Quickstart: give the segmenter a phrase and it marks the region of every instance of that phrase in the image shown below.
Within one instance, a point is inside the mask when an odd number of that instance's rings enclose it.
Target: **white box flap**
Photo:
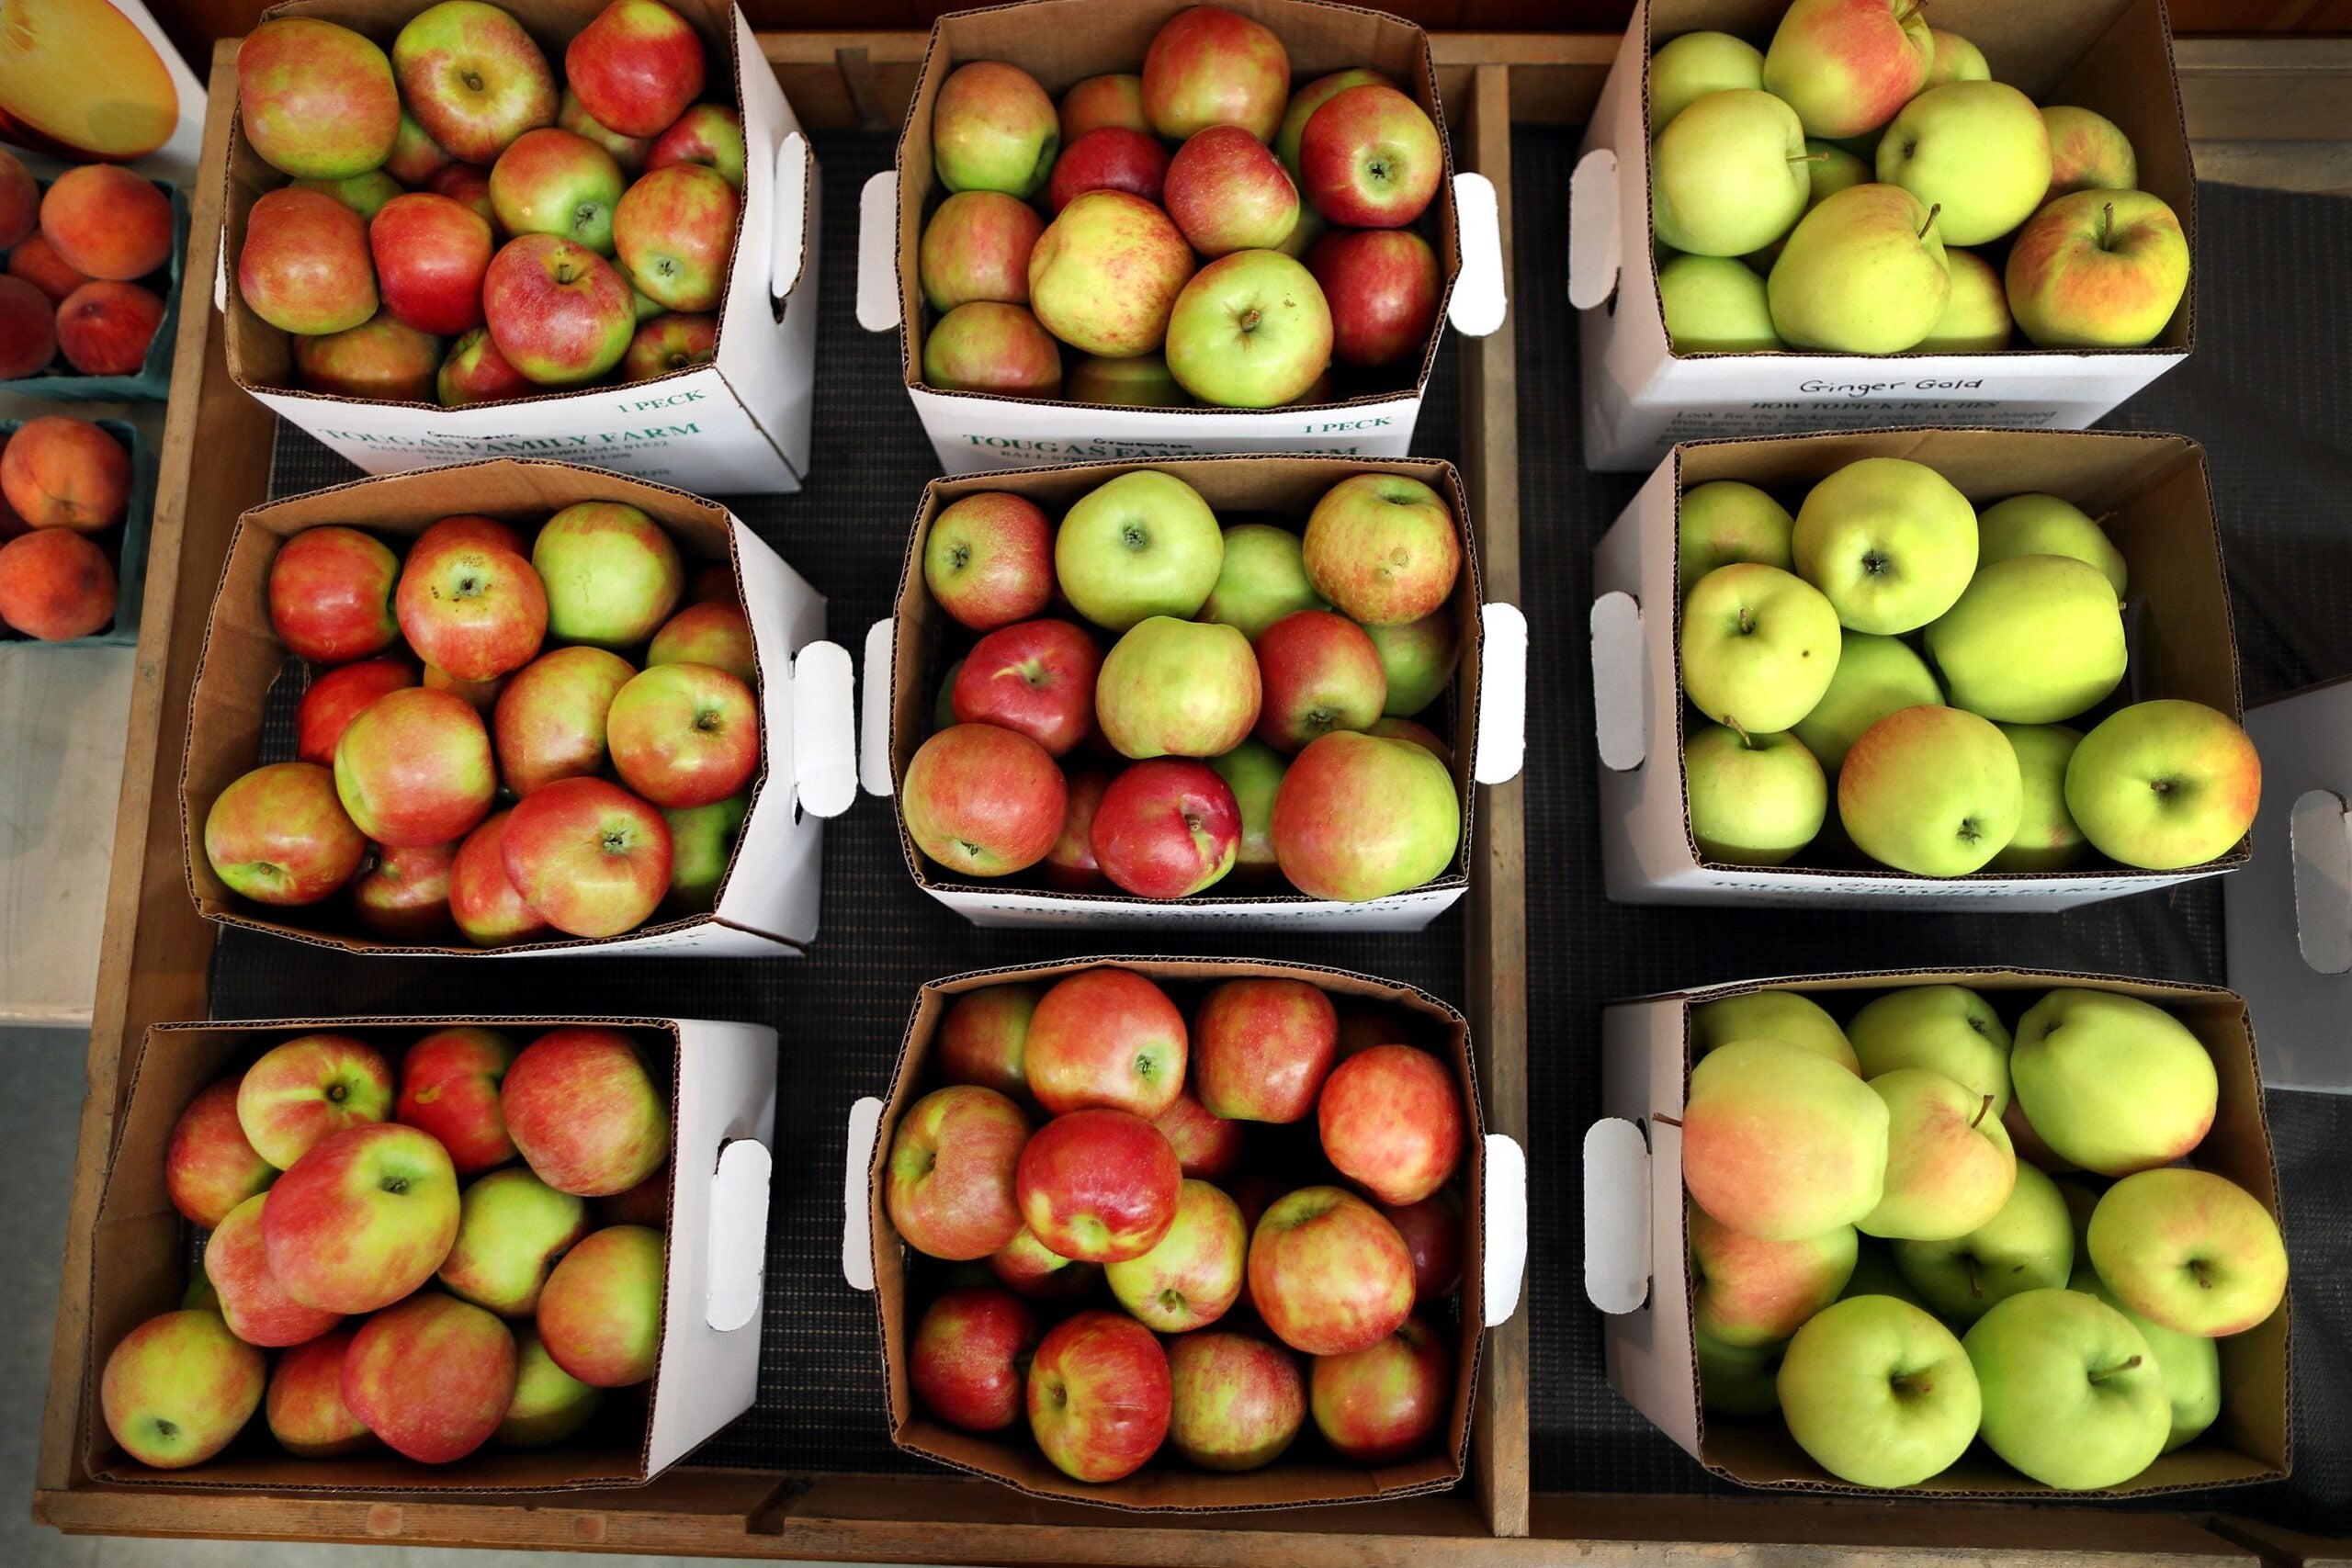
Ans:
[[[857,741],[854,720],[854,666],[848,651],[833,643],[819,641],[803,647],[794,663],[792,680],[795,780],[801,806],[811,815],[827,818],[840,815],[855,800],[857,793]]]
[[[862,188],[857,266],[856,319],[869,332],[885,332],[900,325],[901,303],[897,274],[898,189],[896,172],[886,170],[870,176]]]
[[[845,1280],[855,1290],[870,1293],[876,1287],[873,1267],[871,1219],[867,1199],[868,1172],[877,1138],[884,1100],[868,1095],[854,1101],[849,1114],[844,1165],[842,1266]]]
[[[1478,784],[1497,784],[1516,777],[1523,766],[1528,634],[1526,619],[1517,605],[1491,602],[1481,608],[1482,640],[1479,671],[1478,731],[1472,775]]]
[[[864,663],[865,678],[860,731],[860,778],[864,788],[870,794],[888,798],[895,792],[890,753],[891,693],[894,679],[896,617],[885,617],[868,628]]]
[[[2297,946],[2305,964],[2318,974],[2341,975],[2352,969],[2352,825],[2344,797],[2328,789],[2307,791],[2291,807],[2290,832]]]
[[[1568,297],[1573,307],[1586,310],[1604,303],[1616,289],[1621,243],[1617,194],[1618,163],[1615,152],[1604,147],[1588,152],[1577,163],[1570,180]]]
[[[1483,1279],[1483,1321],[1487,1327],[1498,1326],[1513,1316],[1519,1302],[1529,1243],[1526,1155],[1519,1142],[1505,1134],[1489,1134],[1484,1137]]]
[[[1459,235],[1460,265],[1447,318],[1457,331],[1467,336],[1484,338],[1502,327],[1508,308],[1508,285],[1504,268],[1497,193],[1488,178],[1477,173],[1460,173],[1453,181]]]
[[[773,1159],[766,1145],[755,1140],[736,1139],[721,1147],[712,1184],[705,1316],[710,1327],[723,1333],[741,1329],[759,1314],[763,1297],[766,1231]]]
[[[815,175],[814,152],[804,135],[794,130],[786,135],[776,152],[770,248],[770,290],[773,304],[779,305],[793,294],[806,267],[808,197]]]
[[[1588,1129],[1583,1147],[1585,1282],[1589,1299],[1602,1312],[1620,1315],[1638,1309],[1647,1298],[1652,1266],[1649,1202],[1649,1150],[1639,1127],[1631,1121],[1611,1117],[1596,1122]]]
[[[1601,761],[1611,771],[1624,772],[1640,767],[1645,759],[1647,741],[1647,671],[1639,604],[1631,594],[1612,591],[1597,597],[1590,611],[1591,667],[1597,739]]]

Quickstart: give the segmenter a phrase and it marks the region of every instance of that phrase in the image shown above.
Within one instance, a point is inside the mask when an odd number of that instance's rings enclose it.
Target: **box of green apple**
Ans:
[[[2132,1495],[2278,1480],[2290,1470],[2288,1272],[2272,1155],[2245,1002],[2217,987],[2041,971],[1951,969],[1858,974],[1701,987],[1614,1005],[1603,1013],[1601,1111],[1585,1144],[1588,1293],[1602,1311],[1611,1385],[1713,1473],[1751,1487],[1969,1496]]]
[[[1776,901],[1964,907],[1996,897],[2002,910],[2060,908],[2225,872],[2243,864],[2261,785],[2260,761],[2243,728],[2227,589],[2201,449],[2177,434],[1920,429],[1686,444],[1676,448],[1597,547],[1591,630],[1609,895],[1629,902]]]

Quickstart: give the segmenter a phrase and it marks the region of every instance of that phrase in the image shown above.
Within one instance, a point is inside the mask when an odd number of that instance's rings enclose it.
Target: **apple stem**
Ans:
[[[1752,750],[1756,749],[1751,735],[1734,718],[1727,717],[1724,721],[1726,727],[1731,728],[1738,738],[1743,749]]]
[[[1981,1299],[1984,1294],[1981,1284],[1981,1280],[1977,1261],[1973,1257],[1967,1262],[1967,1275],[1972,1299]]]
[[[2118,1373],[2133,1370],[2141,1365],[2142,1357],[2135,1354],[2118,1365],[2091,1374],[2090,1380],[2095,1385]]]
[[[1679,1129],[1683,1124],[1680,1118],[1660,1112],[1653,1114],[1651,1120],[1657,1123]]]
[[[1995,1098],[1989,1094],[1982,1095],[1979,1110],[1970,1123],[1972,1130],[1980,1125],[1989,1111]]]
[[[1927,218],[1916,237],[1924,239],[1927,233],[1934,225],[1940,211],[1940,202],[1929,207]]]
[[[2098,247],[2103,251],[2110,248],[2113,209],[2112,201],[2102,203],[2102,219]]]
[[[1827,161],[1828,153],[1824,152],[1809,152],[1792,156],[1787,160],[1792,163],[1820,163]]]

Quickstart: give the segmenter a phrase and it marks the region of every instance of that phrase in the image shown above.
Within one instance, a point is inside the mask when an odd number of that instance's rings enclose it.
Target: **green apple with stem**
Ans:
[[[1387,683],[1384,716],[1409,717],[1427,709],[1450,685],[1458,665],[1460,652],[1455,616],[1451,607],[1442,607],[1413,621],[1386,625],[1364,625],[1363,628],[1377,653]]]
[[[1679,36],[1657,47],[1648,62],[1649,130],[1654,137],[1693,102],[1709,94],[1737,89],[1762,90],[1763,54],[1746,40],[1723,31],[1702,30]]]
[[[1820,764],[1798,739],[1788,733],[1747,735],[1721,724],[1699,728],[1685,743],[1683,765],[1690,831],[1703,859],[1726,864],[1758,866],[1783,864],[1817,835],[1827,810],[1827,784]]]
[[[1797,573],[1826,594],[1842,625],[1852,630],[1894,636],[1934,622],[1962,596],[1978,565],[1976,514],[1965,496],[1931,468],[1902,457],[1867,457],[1847,464],[1815,484],[1799,507],[1791,538]]]
[[[1721,1224],[1694,1204],[1689,1205],[1686,1219],[1694,1330],[1728,1348],[1751,1348],[1781,1344],[1815,1313],[1838,1298],[1854,1268],[1858,1236],[1851,1226],[1836,1227],[1819,1235],[1791,1241],[1773,1241],[1749,1236]]]
[[[1971,1325],[1999,1302],[2025,1291],[2064,1287],[2074,1266],[2075,1237],[2065,1202],[2050,1177],[2030,1166],[2020,1164],[2010,1197],[1989,1221],[1962,1236],[1931,1241],[1898,1240],[1890,1243],[1892,1258],[1903,1277],[1938,1315],[1953,1324]]]
[[[2180,869],[2215,860],[2237,843],[2251,826],[2259,803],[2261,760],[2243,728],[2223,713],[2200,704],[2178,699],[2158,699],[2117,709],[2085,736],[2068,763],[2065,790],[2067,808],[2093,847],[2121,864],[2154,870]]]
[[[1215,514],[1195,489],[1174,476],[1149,468],[1117,476],[1082,497],[1066,512],[1054,542],[1054,567],[1058,587],[1082,616],[1110,630],[1121,633],[1154,615],[1187,619],[1200,610],[1216,586],[1222,570],[1224,540]]]
[[[1835,192],[1871,181],[1872,166],[1860,155],[1843,146],[1816,138],[1806,139],[1808,190],[1805,210],[1809,211]],[[1768,276],[1785,243],[1785,235],[1743,258],[1747,265],[1760,276]]]
[[[1999,1118],[2012,1098],[2008,1065],[2012,1037],[1990,1003],[1977,992],[1955,984],[1908,986],[1888,991],[1858,1010],[1846,1027],[1863,1077],[1871,1077],[1904,1067],[1920,1067],[1938,1072],[1992,1101],[1992,1116]]]
[[[1658,283],[1664,321],[1671,347],[1676,354],[1778,352],[1783,347],[1772,325],[1764,280],[1742,261],[1709,255],[1678,255],[1659,269]]]
[[[2006,293],[2018,325],[2038,347],[2127,348],[2154,343],[2171,321],[2188,289],[2191,265],[2188,243],[2177,217],[2161,198],[2143,191],[2086,189],[2052,199],[2027,221],[2011,243],[2005,271]]]
[[[1922,353],[1968,354],[1998,352],[2007,347],[2014,332],[2001,276],[1974,252],[1952,247],[1944,252],[1951,285],[1943,312],[1927,336],[1915,347]]]
[[[1997,1456],[2033,1480],[2061,1490],[2091,1490],[2120,1484],[2140,1474],[2162,1451],[2171,1429],[2171,1406],[2154,1355],[2143,1336],[2121,1313],[2089,1295],[2060,1288],[2023,1292],[1994,1305],[1969,1328],[1963,1343],[1982,1393],[1982,1437]]]
[[[1943,693],[1924,660],[1906,643],[1891,637],[1849,630],[1842,632],[1839,658],[1829,685],[1815,706],[1793,726],[1793,732],[1827,773],[1835,775],[1858,736],[1887,715],[1913,705],[1942,705]]]
[[[2020,556],[2049,555],[2070,557],[2098,568],[2107,577],[2119,601],[2128,593],[2129,564],[2097,519],[2061,497],[2039,491],[2010,496],[1979,511],[1979,566]]]
[[[1858,1223],[1880,1202],[1890,1157],[1888,1102],[1842,1065],[1815,1051],[1772,1040],[1752,1039],[1727,1043],[1701,1056],[1690,1073],[1682,1116],[1682,1168],[1689,1196],[1713,1217],[1737,1231],[1767,1240],[1795,1241]]]
[[[1726,1347],[1694,1330],[1693,1340],[1702,1409],[1711,1415],[1756,1416],[1768,1414],[1778,1408],[1778,1397],[1774,1383],[1783,1349],[1780,1344],[1745,1348]]]
[[[2103,702],[2120,683],[2128,667],[2128,648],[2119,604],[2106,577],[2096,567],[2066,556],[2019,556],[1982,567],[1954,605],[1926,628],[1926,642],[1955,705],[1996,720],[2024,724],[2053,723],[2081,714]]]
[[[2220,1337],[2244,1332],[2267,1320],[2283,1301],[2288,1282],[2288,1258],[2276,1220],[2254,1195],[2219,1173],[2184,1168],[2165,1168],[2136,1172],[2119,1181],[2099,1198],[2089,1223],[2086,1247],[2098,1276],[2129,1310],[2178,1332]]]
[[[1924,85],[1932,62],[1934,39],[1918,0],[1794,0],[1781,18],[1766,53],[1762,78],[1765,88],[1792,104],[1810,135],[1848,139],[1884,126]]]
[[[2012,839],[2022,814],[2022,777],[2015,753],[2003,733],[1989,721],[1959,708],[1922,705],[1888,715],[1857,739],[1838,773],[1838,818],[1859,850],[1883,863],[1920,876],[1956,877],[1978,871]]]
[[[2103,990],[2063,987],[2045,995],[2018,1020],[2010,1063],[2015,1097],[2035,1131],[2055,1154],[2079,1168],[2113,1178],[2165,1165],[2186,1156],[2202,1141],[2218,1111],[2218,1077],[2211,1055],[2199,1038],[2169,1011],[2143,999]]]
[[[1176,297],[1167,321],[1165,355],[1170,372],[1185,390],[1203,402],[1225,407],[1270,408],[1291,402],[1308,391],[1329,367],[1334,331],[1329,307],[1316,278],[1301,262],[1276,250],[1242,250],[1219,257],[1195,272]]]
[[[1793,570],[1791,539],[1793,520],[1786,508],[1763,490],[1743,481],[1724,479],[1700,484],[1684,492],[1679,502],[1677,549],[1678,593],[1687,595],[1694,582],[1717,568],[1737,562],[1755,562],[1786,570]]]
[[[1923,90],[1952,82],[1986,81],[1992,79],[1989,64],[1980,49],[1967,39],[1947,29],[1931,28],[1932,52]]]
[[[2082,735],[2064,725],[2001,725],[2018,758],[2023,787],[2023,806],[2018,828],[2010,841],[1990,863],[1992,869],[2004,872],[2053,872],[2066,869],[2081,858],[2087,844],[2066,807],[2064,786],[2069,762]]]
[[[2129,1310],[2108,1288],[2085,1257],[2077,1260],[2067,1288],[2096,1297],[2121,1313],[2143,1337],[2154,1355],[2171,1408],[2171,1427],[2163,1450],[2169,1453],[2199,1437],[2218,1417],[2222,1399],[2218,1344],[2211,1337],[2169,1329]]]
[[[1869,1088],[1888,1104],[1889,1154],[1881,1202],[1856,1224],[1866,1234],[1888,1239],[1938,1240],[1964,1235],[1989,1221],[2007,1201],[2015,1185],[2017,1163],[2010,1142],[1986,1095],[1973,1091],[1938,1072],[1905,1066],[1868,1079]]]
[[[2086,189],[2132,190],[2138,186],[2137,157],[2129,137],[2110,120],[2092,110],[2072,106],[2047,106],[2041,111],[2052,146],[2052,175],[2049,195],[2051,198]]]
[[[2015,230],[2040,207],[2051,181],[2049,136],[2040,110],[2027,96],[2007,83],[1972,79],[1932,86],[1906,104],[1886,129],[1876,152],[1875,170],[1879,181],[1904,188],[1939,214],[1939,231],[1946,246],[1989,243]]]
[[[1834,676],[1839,651],[1838,618],[1828,598],[1792,572],[1757,563],[1741,562],[1717,568],[1693,585],[1683,605],[1679,645],[1684,692],[1702,714],[1753,736],[1785,731],[1813,709]]]
[[[1804,211],[1811,190],[1804,127],[1787,103],[1759,89],[1735,89],[1709,94],[1690,104],[1660,130],[1651,150],[1652,212],[1656,238],[1674,250],[1696,255],[1739,257],[1784,235]]]
[[[1224,529],[1221,565],[1214,588],[1198,613],[1200,619],[1233,626],[1252,643],[1269,626],[1299,609],[1329,609],[1329,603],[1314,590],[1306,576],[1299,534],[1272,525],[1244,524]]]
[[[1793,347],[1881,355],[1906,352],[1926,338],[1941,318],[1952,287],[1935,212],[1907,191],[1874,182],[1837,191],[1805,212],[1790,232],[1768,279],[1768,299],[1781,339]]]
[[[1874,1488],[1911,1487],[1939,1473],[1959,1459],[1977,1435],[1981,1405],[1977,1375],[1960,1339],[1926,1310],[1893,1296],[1863,1295],[1838,1302],[1811,1318],[1788,1344],[1775,1386],[1791,1435],[1815,1462],[1842,1481]]]
[[[1843,1031],[1828,1012],[1803,993],[1769,987],[1705,1002],[1691,1010],[1690,1032],[1694,1055],[1702,1055],[1719,1046],[1744,1040],[1761,1039],[1793,1045],[1825,1056],[1852,1072],[1859,1072],[1858,1057]]]

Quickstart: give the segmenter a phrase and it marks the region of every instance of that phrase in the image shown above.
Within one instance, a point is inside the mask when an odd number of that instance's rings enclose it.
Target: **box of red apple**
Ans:
[[[1910,970],[1712,986],[1611,1006],[1602,1019],[1602,1113],[1585,1143],[1588,1292],[1605,1314],[1609,1377],[1620,1393],[1712,1472],[1752,1487],[1955,1496],[2139,1495],[2278,1480],[2290,1472],[2288,1258],[2254,1043],[2243,998],[2219,987],[2035,970]]]
[[[1231,960],[1101,959],[970,973],[922,987],[886,1100],[862,1100],[851,1113],[843,1262],[852,1284],[876,1293],[897,1446],[1032,1494],[1133,1509],[1215,1510],[1342,1502],[1442,1490],[1464,1474],[1482,1333],[1516,1310],[1526,1247],[1524,1155],[1510,1138],[1483,1135],[1467,1026],[1459,1012],[1413,987],[1327,968]]]
[[[106,1480],[248,1490],[551,1489],[641,1484],[750,1406],[756,1390],[777,1037],[768,1027],[685,1019],[377,1019],[154,1025],[139,1048],[98,1205],[91,1342],[98,1417],[83,1436],[89,1472]]]
[[[549,457],[726,493],[797,491],[808,468],[814,350],[820,186],[814,157],[746,22],[727,0],[292,0],[273,7],[243,43],[227,163],[221,280],[229,369],[241,387],[364,469],[382,473],[495,456]]]
[[[1522,752],[1526,625],[1514,606],[1482,602],[1465,493],[1445,462],[1232,456],[1158,463],[1080,465],[932,481],[916,519],[894,615],[869,634],[867,669],[889,668],[888,716],[872,710],[887,688],[869,679],[863,771],[868,788],[894,793],[909,865],[923,889],[979,924],[1232,924],[1419,930],[1464,891],[1475,786],[1515,777]]]
[[[1609,895],[1632,902],[1778,901],[2053,909],[2229,872],[2245,863],[2263,771],[2242,719],[2229,601],[2203,455],[2189,439],[2166,434],[1923,429],[1682,444],[1661,466],[1597,547],[1591,628]]]
[[[816,935],[823,819],[848,807],[856,793],[849,655],[824,640],[824,599],[721,505],[644,481],[554,463],[498,459],[345,484],[245,513],[232,539],[192,693],[180,796],[190,890],[207,918],[360,953],[798,954]],[[290,727],[270,717],[282,682],[298,683]]]
[[[859,320],[872,331],[902,326],[905,382],[946,472],[956,474],[1046,462],[1258,450],[1404,456],[1446,319],[1474,336],[1496,331],[1505,311],[1496,193],[1481,175],[1454,173],[1425,34],[1402,19],[1315,0],[1249,0],[1190,7],[1175,0],[1035,0],[944,17],[934,27],[893,172],[867,182],[860,256]]]
[[[2024,7],[1995,0],[1650,0],[1637,8],[1591,121],[1571,189],[1570,299],[1582,312],[1584,444],[1589,467],[1645,468],[1679,440],[1909,423],[2081,429],[2181,361],[2193,344],[2194,182],[2162,0]]]

